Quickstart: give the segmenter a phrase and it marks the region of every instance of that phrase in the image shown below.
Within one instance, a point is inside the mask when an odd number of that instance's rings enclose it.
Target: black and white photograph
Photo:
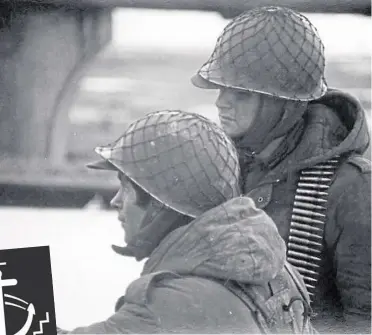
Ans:
[[[0,0],[0,335],[113,334],[371,334],[371,56],[372,48],[371,1],[362,0]]]

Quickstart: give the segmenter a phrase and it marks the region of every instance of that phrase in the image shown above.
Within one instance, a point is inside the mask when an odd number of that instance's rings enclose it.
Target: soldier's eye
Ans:
[[[245,100],[248,98],[248,94],[245,92],[238,92],[240,91],[236,92],[236,99],[240,101]]]

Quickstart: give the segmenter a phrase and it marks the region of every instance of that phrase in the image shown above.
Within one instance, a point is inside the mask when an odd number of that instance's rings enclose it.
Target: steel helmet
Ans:
[[[118,140],[107,146],[96,148],[96,152],[104,159],[103,163],[88,165],[89,167],[104,168],[105,162],[110,164],[122,172],[145,191],[162,203],[180,213],[190,216],[195,217],[227,200],[240,195],[240,188],[239,183],[240,171],[237,152],[232,142],[218,125],[199,115],[175,110],[154,112],[132,123],[122,136]]]
[[[266,94],[286,99],[307,101],[319,98],[326,93],[327,85],[324,76],[325,64],[324,47],[316,29],[307,18],[295,11],[287,8],[270,6],[257,8],[243,13],[235,18],[227,25],[218,39],[214,50],[211,56],[192,79],[193,85],[203,88],[211,88],[226,87]]]

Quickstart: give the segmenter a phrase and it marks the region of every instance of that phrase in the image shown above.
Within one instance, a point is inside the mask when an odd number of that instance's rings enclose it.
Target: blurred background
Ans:
[[[120,136],[130,122],[146,113],[161,109],[181,109],[202,114],[218,122],[217,112],[214,106],[217,92],[197,89],[191,85],[190,78],[209,56],[221,31],[231,18],[244,10],[260,5],[280,4],[302,11],[317,28],[325,45],[326,59],[326,75],[329,85],[349,92],[358,97],[370,119],[371,111],[371,29],[369,1],[251,1],[193,0],[185,1],[65,0],[0,2],[0,249],[50,244],[51,250],[57,319],[59,326],[70,328],[104,319],[113,311],[115,300],[125,292],[126,285],[139,274],[142,265],[114,254],[110,247],[110,243],[122,244],[123,236],[114,212],[106,208],[118,185],[116,174],[85,170],[85,163],[97,159],[93,150],[95,146],[108,143]]]

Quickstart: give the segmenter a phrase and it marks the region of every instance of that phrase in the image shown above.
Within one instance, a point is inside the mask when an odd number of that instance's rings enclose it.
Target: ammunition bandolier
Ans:
[[[312,319],[312,323],[318,331],[326,333],[369,333],[370,325],[370,287],[371,283],[370,256],[370,236],[371,232],[370,215],[370,162],[362,157],[353,155],[349,157],[337,157],[298,172],[293,180],[262,185],[247,193],[252,197],[259,208],[265,209],[277,224],[280,233],[287,243],[287,259],[302,275],[310,296],[312,310],[315,312]],[[324,175],[316,174],[321,171]]]
[[[302,170],[300,174],[294,199],[290,227],[287,248],[287,260],[294,266],[295,266],[304,279],[310,298],[314,295],[319,275],[319,268],[321,265],[321,257],[323,246],[324,232],[328,195],[328,190],[338,167],[340,162],[339,156],[329,160],[324,163],[318,164],[313,167]]]

